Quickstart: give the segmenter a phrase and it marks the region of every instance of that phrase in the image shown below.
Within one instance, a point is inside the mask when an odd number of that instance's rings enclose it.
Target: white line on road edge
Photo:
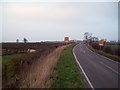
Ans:
[[[82,67],[79,62],[74,52],[74,50],[75,46],[73,49],[73,54],[75,58],[75,59],[83,73],[89,84],[92,89],[94,90],[94,88],[92,84],[88,78]]]
[[[119,64],[119,63],[111,59],[99,54],[95,52],[94,52],[86,46],[87,49],[93,53],[94,53],[100,56],[113,62]]]
[[[90,49],[87,47],[86,46],[87,49],[93,53],[94,53],[106,59],[108,59],[108,60],[113,62],[119,64],[119,62],[114,61],[111,59],[99,54],[94,52]],[[114,72],[118,74],[120,73],[114,70],[114,69],[107,65],[102,62],[99,62],[102,64],[113,71]]]

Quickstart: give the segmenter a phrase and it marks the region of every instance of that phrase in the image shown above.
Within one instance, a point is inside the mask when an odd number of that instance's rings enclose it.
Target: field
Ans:
[[[3,58],[2,59],[2,72],[3,78],[2,83],[3,81],[3,87],[19,87],[20,83],[21,81],[22,83],[23,77],[25,78],[27,73],[30,69],[32,65],[36,63],[38,60],[39,59],[45,57],[56,49],[61,46],[64,46],[64,43],[57,43],[49,42],[45,43],[47,42],[44,42],[40,43],[3,43],[2,48],[3,53],[2,54]],[[34,52],[29,52],[30,49],[34,50]]]
[[[51,77],[52,79],[52,86],[50,87],[55,88],[83,88],[82,78],[81,80],[80,75],[80,74],[78,69],[76,65],[76,63],[74,57],[72,53],[72,49],[74,45],[72,45],[64,49],[55,68],[54,67],[54,71]]]
[[[14,69],[13,69],[13,66],[12,66],[12,59],[14,59],[14,58],[20,58],[22,55],[24,55],[24,54],[14,54],[14,55],[6,55],[2,57],[2,59],[3,61],[2,61],[2,64],[3,64],[3,70],[5,70],[5,73],[3,73],[3,76],[5,78],[5,80],[10,80],[15,75]],[[3,72],[4,72],[4,71]],[[4,76],[5,76],[5,77]]]
[[[120,45],[104,45],[106,46],[104,47],[109,49],[108,52],[112,54],[120,56]]]
[[[1,72],[2,66],[2,56],[0,56],[0,72]],[[1,76],[1,73],[0,74]]]
[[[109,46],[113,49],[115,50],[119,48],[120,48],[120,45],[106,45],[104,46]]]
[[[28,51],[28,49],[34,49],[41,52],[45,49],[51,50],[48,48],[53,48],[57,47],[61,45],[64,45],[64,43],[57,43],[53,42],[55,43],[49,42],[42,42],[40,43],[2,43],[2,55],[9,55],[19,53],[24,53]]]

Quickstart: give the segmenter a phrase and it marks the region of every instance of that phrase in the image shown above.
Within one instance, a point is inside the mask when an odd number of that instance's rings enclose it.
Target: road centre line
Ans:
[[[94,53],[104,58],[116,63],[119,64],[119,63],[108,58],[99,54],[92,51],[93,50],[88,49],[88,47],[86,47],[87,49],[93,53]],[[102,62],[99,62],[102,64],[113,71],[114,72],[118,74],[120,73],[118,72],[109,66],[107,65]]]
[[[111,59],[99,54],[92,51],[93,50],[88,49],[88,47],[85,48],[87,49],[91,52],[96,54],[100,56],[113,62],[119,64],[118,62],[114,61]]]
[[[99,62],[114,72],[118,74],[120,73],[118,72],[109,66],[103,63],[103,62]]]

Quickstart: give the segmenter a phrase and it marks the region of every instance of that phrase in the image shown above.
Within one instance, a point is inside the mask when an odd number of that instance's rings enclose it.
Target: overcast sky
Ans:
[[[63,40],[64,35],[65,36],[69,36],[71,40],[72,39],[83,39],[83,34],[86,32],[91,32],[92,34],[100,39],[114,40],[118,40],[118,3],[116,2],[27,2],[29,0],[25,0],[26,2],[13,2],[16,0],[11,0],[11,2],[7,3],[0,3],[0,15],[2,15],[0,18],[0,25],[2,25],[2,41],[16,41],[18,38],[21,42],[25,36],[29,41],[50,41],[48,40],[56,41]]]

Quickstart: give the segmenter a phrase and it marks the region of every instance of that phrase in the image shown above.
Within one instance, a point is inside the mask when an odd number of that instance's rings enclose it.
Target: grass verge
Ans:
[[[14,58],[18,58],[22,56],[23,55],[25,54],[14,54],[12,55],[8,55],[2,56],[2,66],[4,71],[6,75],[5,75],[7,80],[10,80],[14,75],[14,70],[12,64],[12,59]]]
[[[88,48],[94,52],[98,53],[99,54],[109,58],[115,61],[120,62],[120,57],[118,57],[118,56],[107,53],[100,50],[95,49],[90,46],[87,45]]]
[[[83,88],[83,85],[82,80],[80,76],[79,69],[77,67],[74,57],[72,53],[72,48],[73,50],[74,45],[72,45],[64,49],[61,55],[55,68],[54,67],[54,71],[52,75],[52,83],[51,87],[54,88]]]

